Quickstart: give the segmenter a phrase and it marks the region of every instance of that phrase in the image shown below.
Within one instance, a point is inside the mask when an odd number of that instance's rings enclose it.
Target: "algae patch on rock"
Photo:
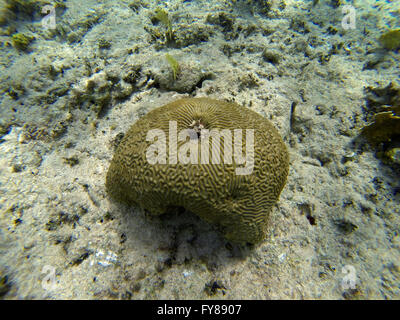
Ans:
[[[367,96],[367,104],[369,108],[369,111],[373,113],[373,116],[369,124],[362,128],[361,132],[368,140],[371,144],[376,145],[383,143],[387,143],[391,142],[400,136],[400,88],[396,83],[391,83],[385,87],[378,87],[374,88],[370,87],[366,88]]]
[[[287,179],[289,164],[287,149],[280,135],[270,122],[257,113],[233,103],[203,98],[188,98],[178,100],[153,110],[141,118],[128,130],[114,154],[106,179],[106,188],[109,195],[115,200],[129,204],[138,204],[153,214],[163,214],[168,208],[178,206],[183,207],[208,222],[218,225],[227,239],[239,243],[256,243],[263,239],[267,228],[269,212],[278,199]],[[165,141],[165,147],[158,150],[157,161],[149,164],[148,157],[155,145],[162,145]],[[249,153],[253,158],[253,168],[245,174],[238,169],[243,168],[249,164]],[[236,151],[245,158],[245,162],[236,157]],[[215,156],[217,147],[221,151],[219,158]],[[168,155],[167,160],[162,157],[163,149]],[[157,139],[148,132],[158,132]],[[209,162],[205,161],[204,153],[209,155]],[[242,132],[240,138],[236,140],[238,131]],[[171,127],[171,123],[175,123],[176,127]],[[180,133],[177,139],[175,133]]]
[[[27,51],[28,48],[33,39],[32,37],[29,37],[21,33],[17,33],[12,36],[12,43],[15,48],[21,51]]]
[[[395,50],[400,49],[400,29],[395,29],[397,30],[392,30],[382,35],[379,39],[379,40],[385,49],[390,50]]]
[[[400,142],[400,87],[394,83],[390,83],[388,86],[381,88],[375,88],[367,87],[367,100],[370,113],[373,113],[371,120],[368,124],[361,129],[361,133],[366,137],[369,143],[377,149],[377,156],[383,160],[383,162],[390,164],[400,164],[399,158]]]
[[[392,140],[396,136],[400,136],[400,106],[395,107],[386,106],[386,111],[378,113],[374,116],[374,121],[370,124],[366,126],[362,129],[362,132],[367,138],[370,143],[375,145],[382,142],[387,142]]]

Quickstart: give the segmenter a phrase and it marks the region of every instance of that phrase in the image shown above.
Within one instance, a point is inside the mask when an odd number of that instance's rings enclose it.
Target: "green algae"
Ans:
[[[400,29],[395,29],[397,30],[392,30],[388,32],[387,32],[380,37],[379,40],[383,47],[388,50],[395,50],[400,49]]]
[[[33,38],[25,35],[26,34],[21,33],[17,33],[12,36],[12,43],[15,48],[20,51],[27,51],[28,48],[30,44],[33,40]]]
[[[362,133],[368,140],[372,145],[377,145],[380,143],[384,143],[392,141],[396,137],[400,135],[400,106],[394,107],[388,106],[385,107],[385,111],[375,114],[373,122],[366,126],[362,129]]]
[[[172,24],[167,11],[163,10],[164,9],[157,8],[155,11],[156,14],[154,16],[155,19],[159,21],[167,28],[166,37],[167,41],[172,41],[173,39],[173,37]]]
[[[171,68],[173,73],[173,77],[174,81],[177,79],[177,75],[179,74],[180,69],[179,64],[172,56],[167,53],[166,55],[166,59],[169,64]]]

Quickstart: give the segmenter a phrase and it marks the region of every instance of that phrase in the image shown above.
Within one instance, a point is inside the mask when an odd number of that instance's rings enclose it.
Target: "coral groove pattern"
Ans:
[[[203,98],[188,98],[178,100],[153,110],[137,121],[128,131],[119,145],[112,160],[106,179],[106,188],[109,195],[117,201],[129,204],[137,204],[156,215],[164,213],[171,207],[180,206],[193,213],[209,223],[216,224],[227,239],[236,243],[256,243],[264,239],[268,224],[268,218],[271,208],[277,201],[286,181],[289,168],[289,158],[287,149],[279,133],[270,122],[257,113],[233,103]],[[177,132],[186,129],[192,129],[194,124],[200,124],[206,129],[232,130],[239,129],[254,129],[254,168],[250,175],[237,175],[235,170],[239,165],[233,160],[231,164],[222,161],[218,164],[201,164],[183,164],[179,162],[175,164],[149,164],[145,154],[152,142],[146,140],[147,133],[153,129],[161,129],[167,136],[167,153],[169,149],[168,133],[170,121],[177,121]],[[221,137],[221,158],[224,158],[224,137]],[[246,140],[243,133],[242,149],[244,155],[246,151]],[[177,142],[178,150],[186,141]],[[211,141],[209,149],[211,155],[213,145]]]

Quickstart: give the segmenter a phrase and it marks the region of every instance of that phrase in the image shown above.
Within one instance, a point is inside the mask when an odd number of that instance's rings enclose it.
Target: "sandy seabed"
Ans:
[[[366,125],[366,87],[384,87],[399,80],[399,52],[383,50],[377,39],[384,31],[400,27],[400,4],[383,1],[345,1],[337,8],[332,1],[272,1],[267,11],[262,1],[133,1],[123,0],[93,1],[65,0],[56,9],[56,30],[44,30],[39,14],[12,17],[1,30],[0,77],[0,124],[3,131],[0,146],[0,248],[1,295],[7,299],[400,299],[400,192],[398,168],[383,163],[360,134],[360,128]],[[259,113],[272,121],[281,134],[290,151],[290,169],[288,181],[270,217],[269,233],[263,242],[251,248],[229,244],[214,227],[187,212],[174,212],[154,218],[138,207],[129,207],[113,202],[105,193],[105,178],[116,144],[131,125],[149,110],[184,96],[205,97],[233,101]],[[175,41],[165,42],[166,27],[154,21],[156,7],[168,10]],[[342,6],[352,3],[356,13],[356,29],[344,30]],[[12,47],[11,34],[19,32],[35,38],[25,52]],[[165,57],[167,53],[179,61],[180,73],[176,81]]]

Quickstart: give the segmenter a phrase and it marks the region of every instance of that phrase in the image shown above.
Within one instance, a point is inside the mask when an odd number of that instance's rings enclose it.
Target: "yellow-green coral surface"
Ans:
[[[163,214],[170,206],[182,206],[209,222],[218,225],[227,239],[237,243],[256,243],[264,238],[270,210],[277,200],[286,182],[289,166],[289,159],[287,149],[280,135],[270,122],[258,114],[237,104],[205,98],[188,98],[178,100],[151,111],[136,122],[128,131],[120,143],[112,160],[106,179],[106,188],[109,195],[116,200],[129,204],[138,204],[154,214]],[[250,175],[237,175],[236,168],[241,166],[235,160],[230,164],[222,161],[218,164],[184,164],[179,162],[175,164],[151,164],[147,161],[146,152],[153,141],[145,140],[150,129],[160,129],[166,134],[167,146],[165,150],[169,150],[169,121],[177,121],[177,131],[194,128],[197,124],[209,130],[242,129],[243,135],[242,151],[246,150],[246,129],[254,129],[254,169]],[[187,141],[177,142],[178,150]],[[221,143],[221,159],[224,153],[224,144]],[[211,141],[209,150],[211,155],[213,143]],[[200,153],[201,143],[199,143],[198,152]],[[203,139],[201,134],[198,139]]]

